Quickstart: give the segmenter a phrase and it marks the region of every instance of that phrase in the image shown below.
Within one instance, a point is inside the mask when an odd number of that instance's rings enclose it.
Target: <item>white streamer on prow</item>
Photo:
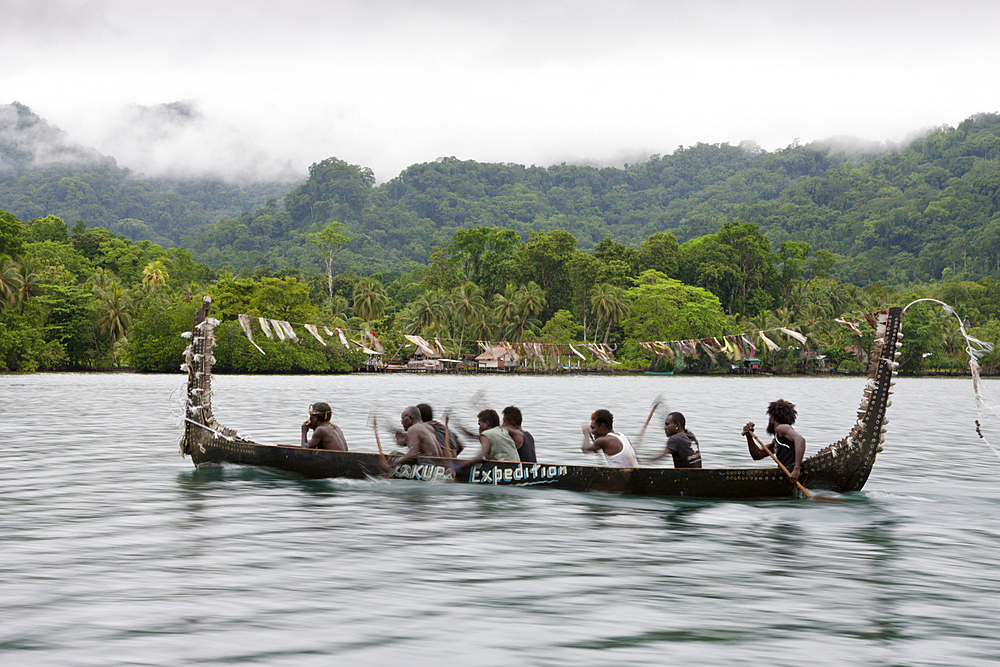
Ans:
[[[988,401],[983,397],[979,359],[993,351],[993,345],[988,342],[982,341],[968,334],[962,320],[951,306],[941,301],[931,298],[922,298],[912,302],[903,309],[903,314],[910,306],[923,301],[933,302],[942,306],[946,313],[953,315],[958,322],[960,331],[966,342],[966,351],[969,356],[969,366],[972,377],[974,392],[976,397],[978,418],[976,422],[976,433],[1000,460],[1000,451],[990,443],[981,430],[981,424],[984,410],[993,415],[1000,415],[1000,406],[994,402]]]

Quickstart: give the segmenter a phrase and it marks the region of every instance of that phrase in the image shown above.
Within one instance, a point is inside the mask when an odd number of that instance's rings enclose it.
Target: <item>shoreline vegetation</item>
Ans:
[[[728,374],[732,368],[777,374],[864,373],[874,338],[864,314],[929,298],[951,304],[917,303],[905,313],[900,374],[968,373],[965,332],[987,344],[1000,342],[1000,114],[978,114],[954,128],[938,128],[907,146],[853,152],[831,144],[794,145],[771,154],[751,145],[699,145],[620,169],[560,165],[546,168],[445,159],[414,166],[379,186],[370,170],[331,157],[312,166],[305,182],[269,189],[267,202],[233,217],[221,212],[247,206],[250,191],[209,183],[151,183],[76,148],[73,164],[34,165],[31,138],[59,136],[22,105],[12,105],[14,123],[0,127],[24,141],[0,146],[0,372],[105,371],[129,367],[145,373],[178,370],[195,310],[204,295],[212,296],[212,316],[219,319],[215,367],[218,373],[347,373],[388,364],[438,368],[451,364],[556,372],[582,365],[603,373]],[[983,376],[1000,374],[1000,349],[979,358]]]
[[[526,244],[515,237],[501,252],[487,249],[508,230],[482,228],[459,233],[428,267],[387,284],[382,275],[273,273],[264,267],[244,277],[196,263],[184,248],[165,249],[77,223],[72,230],[53,216],[26,222],[0,211],[0,372],[113,370],[128,366],[139,372],[175,372],[188,342],[183,337],[204,294],[213,297],[212,315],[219,319],[215,367],[219,373],[346,373],[395,366],[402,372],[444,371],[444,362],[475,367],[447,372],[591,373],[726,374],[733,372],[784,374],[864,373],[874,334],[864,314],[930,297],[951,304],[953,313],[933,302],[916,303],[907,313],[899,363],[903,375],[967,373],[966,343],[960,324],[973,336],[991,344],[1000,340],[1000,281],[989,277],[973,282],[952,278],[902,289],[877,282],[862,287],[836,281],[807,245],[799,246],[794,257],[786,243],[776,254],[755,225],[729,222],[717,233],[679,245],[671,234],[656,233],[635,249],[605,239],[589,254],[578,249],[572,236],[558,230],[534,235]],[[506,266],[511,280],[492,295],[476,281],[461,279],[459,268],[471,243],[477,253]],[[699,271],[743,266],[714,291],[667,275],[683,275],[686,262],[699,262]],[[994,351],[980,359],[983,376],[1000,374],[1000,353]],[[715,265],[699,251],[708,245],[726,261]],[[548,278],[547,290],[529,277]],[[484,269],[480,282],[492,280]]]

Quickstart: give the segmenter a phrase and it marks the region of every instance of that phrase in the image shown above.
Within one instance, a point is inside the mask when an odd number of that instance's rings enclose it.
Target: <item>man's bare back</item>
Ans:
[[[301,434],[301,447],[306,448],[322,449],[338,451],[348,451],[346,439],[340,427],[329,421],[332,413],[328,403],[317,403],[310,406],[309,413],[309,419],[302,425]],[[314,430],[311,439],[308,435],[309,430]]]

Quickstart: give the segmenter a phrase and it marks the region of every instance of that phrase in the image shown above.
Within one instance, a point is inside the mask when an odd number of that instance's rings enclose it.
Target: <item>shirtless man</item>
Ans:
[[[407,446],[407,451],[403,455],[396,451],[390,453],[391,465],[394,467],[414,460],[421,456],[438,457],[443,456],[433,428],[429,423],[422,421],[419,409],[413,405],[403,409],[400,420],[404,430],[398,444]]]
[[[301,447],[342,451],[348,451],[346,440],[342,431],[338,426],[330,422],[332,411],[330,406],[324,402],[319,402],[309,406],[308,412],[309,416],[308,420],[301,425]],[[308,437],[309,429],[314,431],[312,437]]]
[[[773,436],[772,442],[765,445],[765,449],[773,453],[789,472],[789,478],[793,483],[798,481],[802,461],[804,456],[806,444],[805,439],[792,428],[797,416],[794,404],[781,399],[771,402],[767,409],[768,420],[767,433]],[[754,422],[748,422],[741,433],[746,437],[750,454],[754,460],[759,460],[770,456],[767,451],[761,449],[754,439]]]
[[[534,439],[531,434],[522,428],[522,416],[520,410],[514,406],[509,406],[502,411],[503,419],[501,426],[512,438],[517,449],[521,462],[528,462],[533,463],[537,462],[535,451]]]
[[[622,434],[613,432],[613,416],[608,410],[600,409],[592,413],[590,426],[583,426],[584,441],[582,447],[583,451],[603,453],[608,466],[624,468],[639,468],[635,452],[627,437]]]

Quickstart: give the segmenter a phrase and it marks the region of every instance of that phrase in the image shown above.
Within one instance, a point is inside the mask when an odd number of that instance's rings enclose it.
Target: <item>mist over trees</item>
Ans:
[[[319,270],[319,255],[303,251],[306,235],[320,231],[329,221],[341,222],[349,239],[335,269],[402,274],[428,261],[435,247],[447,244],[456,232],[483,227],[511,230],[526,243],[532,232],[567,231],[584,250],[609,238],[634,248],[655,233],[670,232],[680,243],[721,230],[727,223],[756,225],[775,250],[785,243],[802,243],[831,254],[830,269],[838,279],[860,285],[877,281],[904,284],[960,275],[976,278],[990,275],[1000,267],[1000,116],[987,113],[968,119],[955,128],[941,128],[903,148],[866,153],[847,150],[843,144],[796,145],[771,153],[747,146],[699,144],[620,169],[562,165],[547,167],[482,163],[446,158],[410,167],[377,188],[370,170],[332,158],[313,165],[307,182],[270,205],[198,230],[184,239],[184,245],[208,264]]]
[[[82,219],[88,227],[102,227],[133,240],[147,240],[167,247],[180,246],[184,235],[229,216],[257,208],[271,198],[282,197],[292,184],[287,182],[236,184],[213,179],[149,179],[118,166],[115,159],[74,143],[59,129],[49,125],[24,104],[0,105],[0,207],[24,220],[53,215],[73,224]]]

